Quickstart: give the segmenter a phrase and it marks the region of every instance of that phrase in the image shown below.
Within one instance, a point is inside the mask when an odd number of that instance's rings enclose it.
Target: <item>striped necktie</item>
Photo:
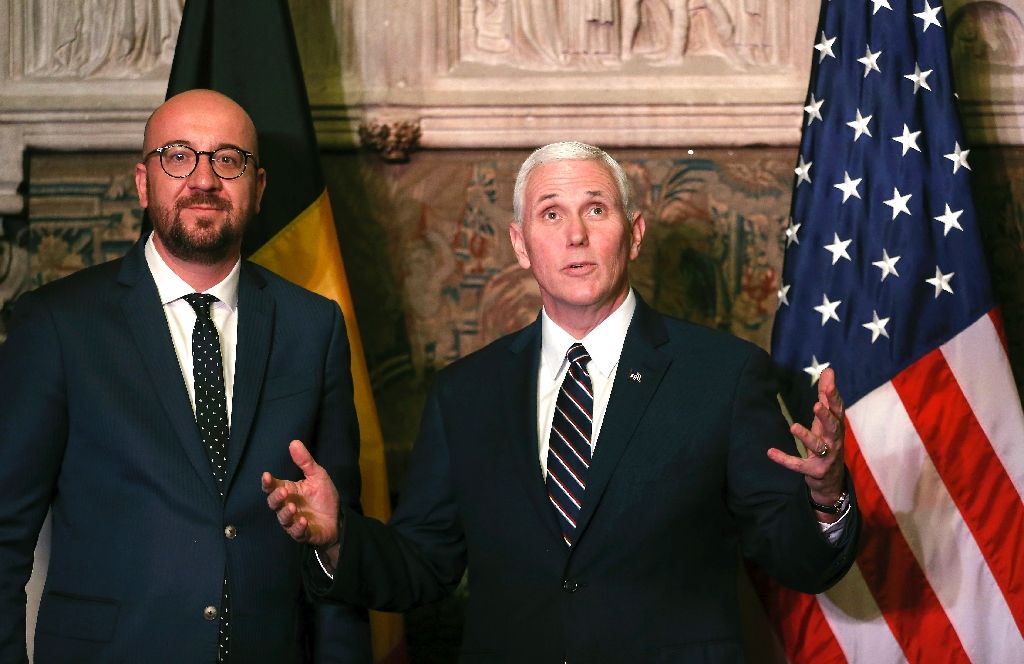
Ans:
[[[575,540],[576,526],[580,514],[592,456],[592,443],[593,390],[590,377],[585,365],[592,359],[582,344],[574,343],[566,353],[569,365],[557,398],[550,436],[547,464],[547,486],[549,498],[557,512],[566,546],[571,546]]]

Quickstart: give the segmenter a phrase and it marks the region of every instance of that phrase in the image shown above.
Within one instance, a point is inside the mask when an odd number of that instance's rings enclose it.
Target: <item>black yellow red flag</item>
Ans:
[[[351,351],[351,368],[361,437],[362,505],[366,514],[386,521],[390,511],[382,436],[327,190],[325,186],[312,118],[289,9],[285,0],[188,0],[185,5],[166,96],[196,88],[214,89],[232,98],[250,113],[259,135],[260,165],[268,171],[268,184],[259,212],[247,229],[242,249],[245,256],[288,279],[338,302],[344,314]],[[402,616],[370,612],[375,662],[405,661]]]

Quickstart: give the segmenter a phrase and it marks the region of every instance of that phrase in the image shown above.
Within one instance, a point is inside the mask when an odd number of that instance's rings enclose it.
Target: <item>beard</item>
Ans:
[[[195,194],[176,201],[173,208],[161,207],[150,207],[154,230],[164,247],[174,256],[182,261],[206,265],[217,264],[229,258],[238,251],[246,223],[229,202],[210,194]],[[225,213],[223,222],[219,225],[215,217],[196,217],[191,230],[181,219],[181,210],[192,205],[208,206]]]

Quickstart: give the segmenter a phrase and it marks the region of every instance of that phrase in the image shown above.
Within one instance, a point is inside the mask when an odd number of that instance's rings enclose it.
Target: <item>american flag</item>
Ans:
[[[813,56],[783,272],[773,338],[773,357],[806,393],[826,366],[834,368],[847,411],[846,457],[865,523],[856,565],[837,587],[815,598],[779,590],[768,603],[789,658],[795,662],[1024,662],[1024,417],[1009,366],[1000,318],[995,308],[970,189],[971,155],[958,119],[941,0],[836,0],[823,3]]]

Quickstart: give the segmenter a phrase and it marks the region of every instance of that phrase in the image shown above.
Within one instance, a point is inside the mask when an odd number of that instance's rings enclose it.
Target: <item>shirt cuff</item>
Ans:
[[[319,555],[318,551],[314,547],[313,551],[317,562],[324,574],[332,581],[334,580],[334,575],[329,571]],[[835,525],[833,524],[822,524],[825,525]],[[835,523],[839,523],[838,521]]]
[[[839,518],[834,522],[830,523],[818,521],[822,532],[830,544],[837,545],[843,535],[845,528],[844,521],[850,512],[852,507],[852,501],[849,501]]]

